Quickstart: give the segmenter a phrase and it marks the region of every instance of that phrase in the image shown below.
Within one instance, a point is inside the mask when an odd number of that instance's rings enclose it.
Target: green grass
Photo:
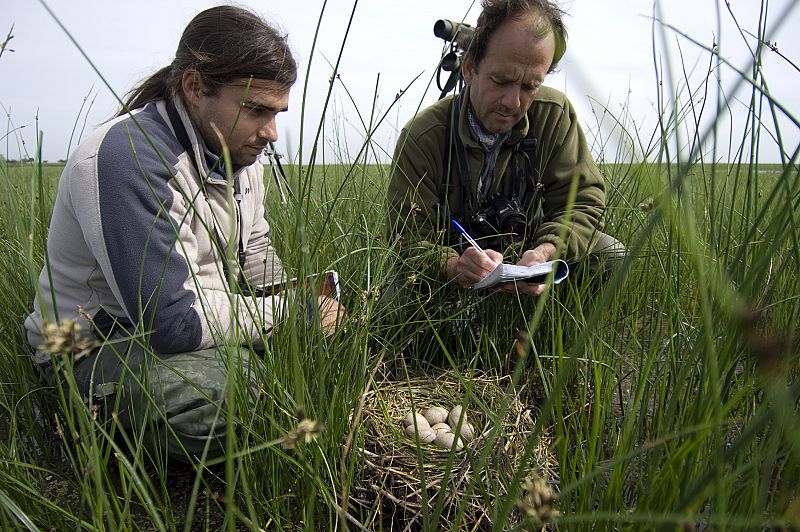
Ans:
[[[611,204],[609,224],[626,242],[634,242],[653,224],[627,276],[603,280],[575,278],[538,302],[493,295],[482,302],[479,339],[437,322],[441,342],[434,363],[506,372],[518,364],[510,346],[518,329],[529,329],[534,349],[520,368],[532,400],[546,401],[541,424],[552,431],[560,470],[561,527],[570,530],[584,526],[674,527],[684,523],[710,523],[716,528],[744,529],[796,521],[796,478],[799,478],[797,353],[791,345],[772,351],[764,347],[792,336],[798,309],[797,253],[791,225],[777,221],[793,210],[765,204],[764,244],[749,242],[746,234],[727,235],[732,253],[717,253],[711,241],[716,226],[704,227],[703,195],[689,193],[681,207],[676,199],[664,199],[651,209],[638,206],[650,191],[639,191],[641,173],[658,170],[647,165],[609,165],[603,168],[611,182],[628,191]],[[393,356],[405,342],[383,319],[375,295],[386,288],[390,260],[383,229],[382,186],[388,170],[385,166],[334,165],[312,168],[304,201],[287,208],[276,202],[269,207],[281,254],[295,271],[335,267],[342,274],[345,304],[351,315],[346,334],[327,339],[289,327],[278,331],[266,354],[265,395],[254,410],[238,409],[246,431],[240,442],[232,492],[238,506],[231,516],[246,524],[271,522],[274,527],[336,528],[346,526],[337,508],[341,485],[351,485],[359,476],[356,456],[345,457],[345,477],[339,476],[342,445],[350,432],[349,416],[383,346]],[[3,181],[20,185],[16,194],[5,196],[12,222],[3,224],[5,251],[2,413],[8,436],[2,439],[0,491],[5,524],[17,526],[24,515],[35,523],[76,526],[81,516],[88,523],[135,527],[145,521],[166,529],[183,527],[185,507],[171,506],[169,480],[156,471],[116,464],[100,425],[86,411],[74,430],[94,443],[52,442],[50,418],[42,425],[34,422],[39,408],[50,413],[64,409],[37,385],[20,325],[32,299],[27,255],[38,265],[46,212],[32,217],[27,211],[37,179],[37,168],[7,168]],[[326,432],[313,443],[288,452],[276,444],[295,424],[294,412],[302,406],[309,417],[326,423]],[[797,170],[785,184],[777,166],[757,168],[764,191],[797,185]],[[127,485],[121,500],[146,509],[132,516],[112,495]],[[44,205],[52,203],[54,174],[43,177]],[[204,501],[212,510],[199,519],[220,514],[225,506],[213,498]],[[225,488],[207,472],[199,484],[221,492]],[[421,321],[413,334],[429,338],[432,325]],[[303,182],[292,167],[290,180],[296,195]],[[762,253],[742,254],[741,245],[767,247]],[[45,478],[57,478],[64,493],[53,493]],[[82,474],[88,463],[100,470],[92,480]],[[742,227],[740,208],[726,219]],[[39,231],[32,242],[25,237],[32,223]],[[749,308],[761,308],[760,321],[746,312]],[[499,519],[511,510],[510,504],[497,509]],[[662,169],[661,189],[667,184],[666,169]],[[33,445],[20,443],[23,433]]]
[[[712,528],[716,530],[800,529],[800,360],[796,342],[800,308],[800,251],[797,220],[800,197],[799,144],[786,144],[791,135],[772,140],[787,157],[783,164],[766,165],[753,156],[721,164],[686,145],[680,155],[673,142],[677,131],[698,129],[690,103],[672,108],[663,104],[664,130],[651,144],[626,116],[612,117],[630,143],[643,147],[644,161],[633,160],[625,141],[601,159],[619,163],[602,165],[610,189],[606,229],[629,246],[631,257],[612,275],[602,278],[582,270],[536,301],[503,295],[465,297],[457,306],[449,289],[440,290],[401,327],[391,321],[402,299],[383,299],[395,272],[396,257],[384,232],[387,165],[375,164],[375,154],[392,148],[367,144],[356,163],[288,167],[293,194],[285,207],[270,193],[268,207],[280,257],[298,275],[330,268],[340,271],[348,317],[345,331],[328,338],[297,320],[277,329],[257,369],[263,389],[251,408],[242,376],[231,372],[229,407],[219,415],[237,417],[242,430],[229,434],[234,447],[224,461],[205,469],[177,471],[146,463],[140,442],[133,453],[120,452],[115,425],[103,423],[74,393],[41,386],[21,325],[31,306],[60,167],[0,164],[0,331],[0,529],[303,529],[308,530],[358,528],[355,522],[379,524],[385,516],[346,503],[363,476],[356,447],[370,436],[350,419],[375,370],[396,375],[404,363],[416,372],[477,368],[494,374],[514,374],[516,390],[541,411],[528,448],[547,430],[558,466],[559,517],[553,526],[560,530]],[[497,494],[503,485],[510,493],[491,509],[496,528],[506,528],[521,493],[520,482],[535,464],[525,464],[513,476],[473,488]],[[280,442],[296,425],[299,408],[326,427],[316,440],[285,450]],[[755,50],[753,101],[765,102],[764,76]],[[772,101],[751,106],[754,123],[771,120]],[[532,338],[531,350],[521,357],[512,345],[520,329]],[[737,133],[744,147],[766,140],[750,129]],[[436,511],[425,511],[419,519],[431,530],[440,522]],[[477,452],[476,470],[492,462]],[[362,118],[366,134],[379,121]],[[235,362],[238,349],[229,345],[227,353]]]

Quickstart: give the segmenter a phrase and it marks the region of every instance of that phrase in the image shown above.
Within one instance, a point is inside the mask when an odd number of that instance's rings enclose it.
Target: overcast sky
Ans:
[[[110,85],[109,89],[39,1],[33,0],[3,0],[0,28],[3,38],[13,24],[12,51],[0,56],[0,103],[7,120],[0,154],[17,159],[23,149],[33,157],[36,143],[36,116],[44,138],[43,158],[52,161],[66,158],[74,125],[78,124],[72,148],[85,123],[84,135],[116,112],[115,91],[119,96],[153,71],[171,62],[182,30],[195,13],[218,2],[179,0],[50,0],[46,2]],[[656,59],[653,50],[653,0],[570,0],[563,4],[568,12],[569,45],[559,73],[551,75],[546,83],[566,92],[576,106],[596,154],[603,145],[605,160],[630,159],[629,149],[617,150],[615,118],[627,116],[629,132],[635,126],[646,148],[657,125],[659,88],[654,65],[671,66],[675,77],[662,86],[668,96],[681,81],[680,52],[693,90],[698,90],[708,70],[709,54],[668,28],[665,32],[666,49],[658,33]],[[368,120],[375,100],[376,115],[389,114],[373,136],[379,151],[391,152],[399,128],[422,106],[438,98],[434,77],[443,42],[432,35],[433,22],[442,17],[474,23],[480,8],[467,0],[362,0],[357,3],[327,115],[323,142],[327,162],[336,162],[356,152],[366,132],[360,120]],[[312,43],[323,0],[271,2],[241,1],[285,30],[301,67],[300,78],[292,92],[290,111],[279,116],[279,150],[296,158],[300,141],[303,84],[309,67],[303,136],[304,158],[308,155],[322,111],[333,64],[337,58],[353,7],[353,1],[328,0],[316,49],[312,52]],[[663,20],[708,46],[718,43],[723,57],[749,73],[752,60],[746,45],[753,46],[759,23],[760,0],[731,0],[731,8],[745,33],[738,32],[724,2],[713,0],[668,0],[657,5]],[[792,63],[800,65],[800,9],[795,9],[798,0],[770,0],[767,22],[769,38]],[[771,94],[790,112],[800,117],[800,72],[774,52],[765,53],[764,67]],[[751,94],[745,85],[736,93],[730,92],[738,77],[729,66],[718,70],[735,123],[722,122],[721,137],[741,137]],[[790,151],[800,143],[798,128],[781,116],[781,132]],[[778,161],[778,153],[766,133],[761,160]],[[420,76],[391,109],[397,93]],[[713,114],[716,104],[710,97],[704,113]],[[734,156],[723,151],[716,156],[723,161]]]

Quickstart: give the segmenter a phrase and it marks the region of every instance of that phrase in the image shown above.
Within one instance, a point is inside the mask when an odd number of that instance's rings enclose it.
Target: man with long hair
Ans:
[[[264,169],[257,159],[267,145],[277,139],[276,115],[287,109],[290,90],[297,78],[297,66],[284,36],[256,14],[238,7],[220,5],[197,14],[183,31],[174,60],[132,90],[118,116],[97,129],[73,152],[61,175],[47,242],[46,264],[42,270],[33,312],[24,323],[47,380],[77,388],[86,399],[113,409],[122,429],[144,428],[146,448],[183,461],[224,452],[226,383],[231,371],[254,388],[243,396],[258,395],[253,351],[261,349],[272,328],[286,315],[286,300],[281,296],[258,296],[252,287],[283,281],[284,269],[272,246],[264,204]],[[70,358],[58,353],[70,349],[52,343],[52,335],[65,325],[72,329],[84,351]],[[322,328],[333,330],[342,311],[337,301],[320,296]]]

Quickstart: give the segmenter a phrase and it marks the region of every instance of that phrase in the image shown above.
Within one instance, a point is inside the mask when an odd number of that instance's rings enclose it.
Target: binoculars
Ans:
[[[470,25],[464,23],[456,22],[446,19],[440,19],[435,22],[433,30],[435,36],[444,40],[451,42],[463,51],[467,50],[475,33],[475,29]]]

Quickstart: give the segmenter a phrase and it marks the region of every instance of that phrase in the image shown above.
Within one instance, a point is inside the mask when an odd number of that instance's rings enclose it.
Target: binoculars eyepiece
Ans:
[[[433,30],[435,36],[446,41],[451,41],[463,51],[467,50],[475,33],[475,29],[471,26],[467,24],[453,21],[446,19],[440,19],[435,22]]]

